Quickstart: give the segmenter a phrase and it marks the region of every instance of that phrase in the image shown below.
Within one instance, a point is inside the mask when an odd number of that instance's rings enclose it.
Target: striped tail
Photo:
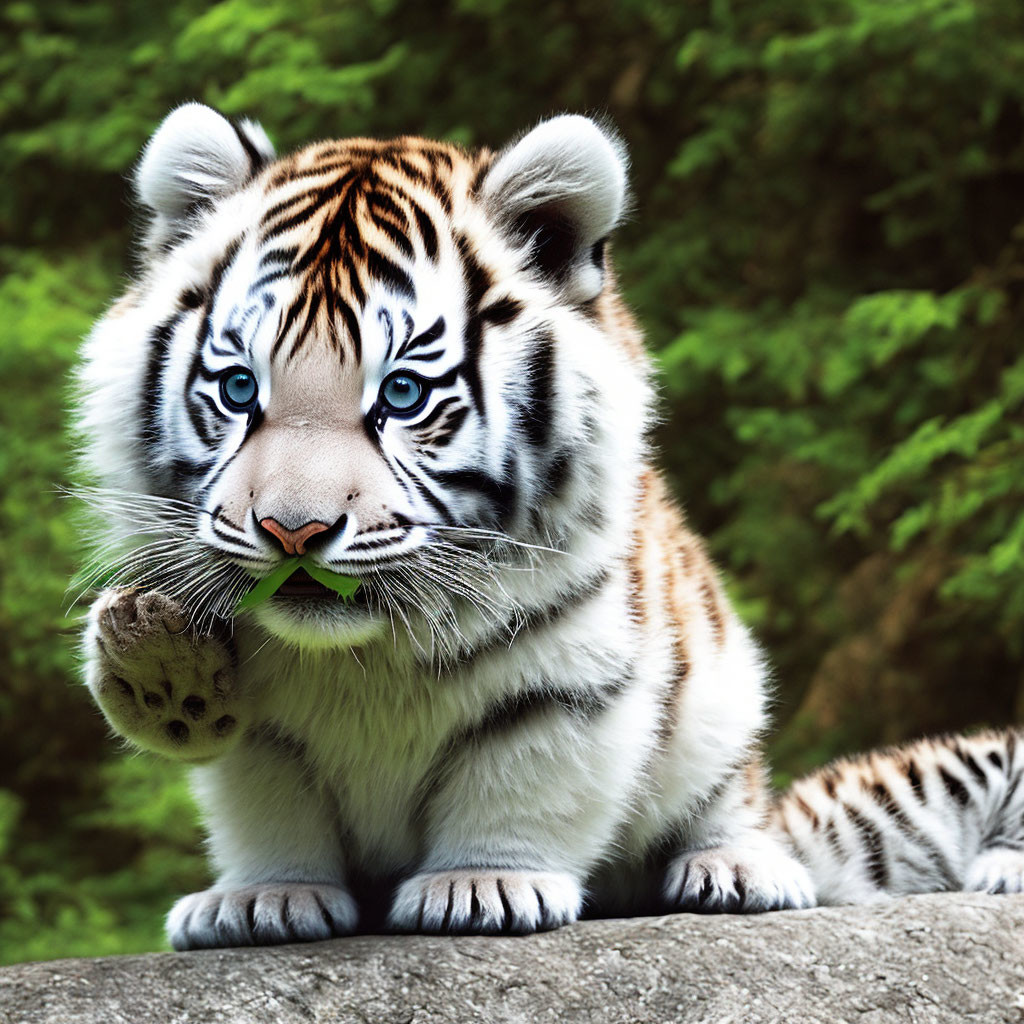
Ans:
[[[968,736],[944,736],[839,760],[794,783],[779,799],[774,810],[774,825],[795,856],[810,870],[821,904],[866,903],[906,894],[966,890],[999,893],[1024,891],[1024,730],[1011,729]]]

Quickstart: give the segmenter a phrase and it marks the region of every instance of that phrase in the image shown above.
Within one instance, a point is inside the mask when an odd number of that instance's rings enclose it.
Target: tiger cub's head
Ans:
[[[305,555],[325,568],[364,580],[358,601],[346,606],[300,578],[253,613],[267,630],[294,643],[319,647],[364,642],[390,620],[460,635],[473,615],[494,615],[495,602],[526,603],[624,547],[647,408],[647,365],[636,333],[618,298],[607,261],[607,239],[622,215],[626,183],[625,155],[617,138],[582,116],[560,116],[544,122],[496,154],[412,137],[326,141],[279,159],[261,128],[250,122],[233,123],[208,107],[190,103],[171,112],[146,146],[135,174],[137,196],[149,217],[138,281],[94,328],[81,372],[87,463],[106,489],[96,493],[123,538],[140,535],[132,562],[141,584],[172,590],[185,602],[226,615],[240,592],[289,556]]]

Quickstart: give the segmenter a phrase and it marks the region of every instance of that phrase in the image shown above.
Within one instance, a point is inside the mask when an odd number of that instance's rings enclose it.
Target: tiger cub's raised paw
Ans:
[[[663,890],[664,897],[670,910],[704,913],[748,913],[813,907],[816,901],[812,882],[806,868],[781,850],[769,845],[750,847],[720,847],[684,853],[676,857],[669,866]]]
[[[241,735],[247,723],[248,709],[238,696],[232,656],[226,645],[213,636],[199,635],[189,627],[185,614],[176,602],[160,593],[113,590],[102,593],[90,610],[85,640],[87,660],[86,683],[114,730],[140,748],[179,760],[200,763],[227,752]]]
[[[398,931],[455,934],[522,934],[557,928],[578,918],[582,900],[580,885],[571,876],[563,873],[501,869],[464,869],[418,874],[403,882],[396,892],[389,917],[389,925]]]

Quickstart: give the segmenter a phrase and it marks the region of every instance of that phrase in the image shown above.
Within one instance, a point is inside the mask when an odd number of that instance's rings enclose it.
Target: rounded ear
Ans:
[[[604,242],[621,217],[626,199],[628,157],[620,139],[588,118],[577,115],[563,115],[546,120],[498,154],[482,183],[481,194],[495,222],[518,241],[529,244],[531,262],[547,277],[557,282],[570,302],[586,302],[602,291]]]
[[[273,147],[261,126],[251,121],[232,122],[210,107],[197,103],[189,103],[178,107],[165,118],[145,147],[134,175],[135,189],[140,202],[153,211],[154,219],[148,240],[150,245],[164,245],[181,233],[184,221],[201,205],[238,190],[275,156]]]

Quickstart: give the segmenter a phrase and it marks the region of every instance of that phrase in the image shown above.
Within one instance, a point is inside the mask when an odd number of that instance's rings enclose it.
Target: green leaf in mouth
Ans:
[[[304,569],[311,578],[337,593],[344,599],[350,598],[359,589],[360,581],[352,577],[332,572],[308,562],[303,557],[288,559],[267,575],[258,581],[237,603],[234,610],[235,614],[253,607],[268,599],[300,568]]]

